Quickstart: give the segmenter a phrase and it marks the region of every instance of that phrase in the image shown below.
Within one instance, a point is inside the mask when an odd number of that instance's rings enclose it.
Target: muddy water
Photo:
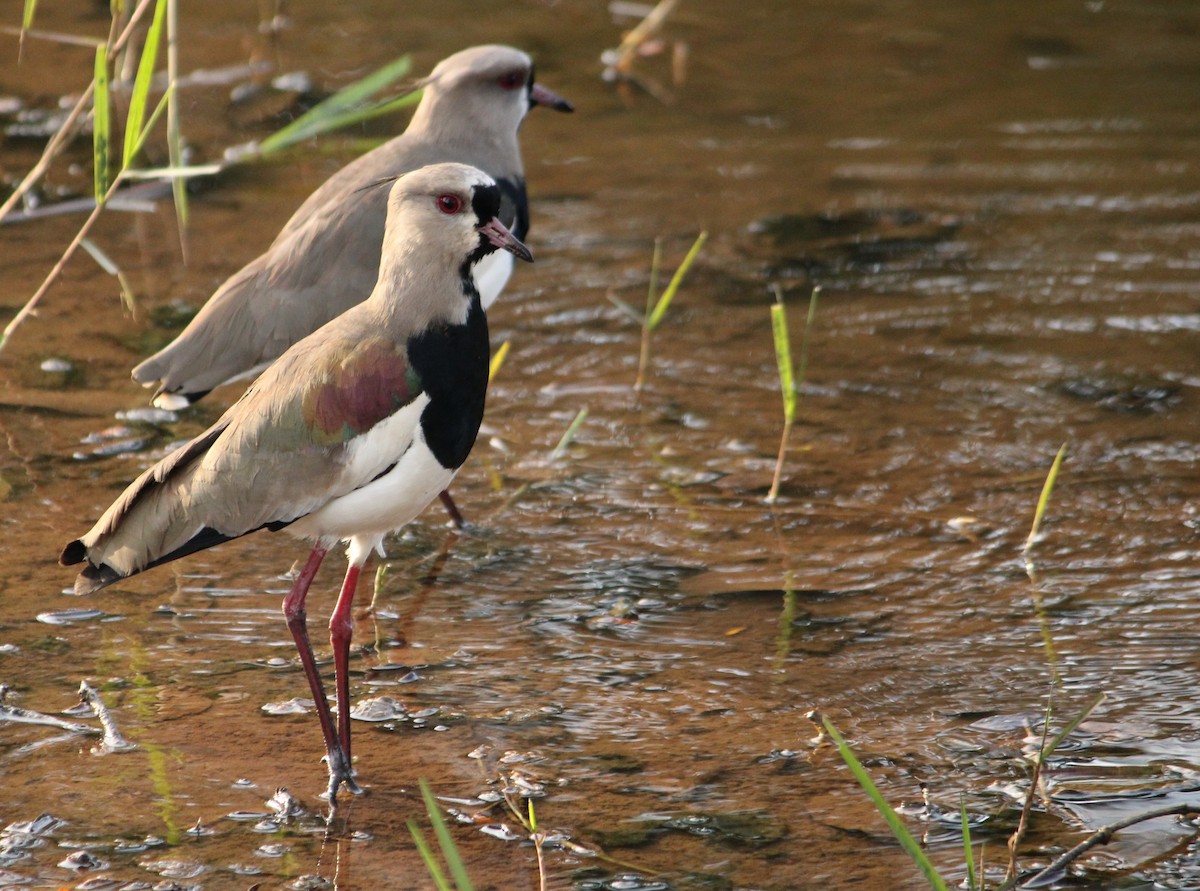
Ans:
[[[312,816],[281,827],[264,802],[281,785],[315,813],[324,773],[315,718],[280,707],[307,692],[277,607],[303,544],[266,534],[198,555],[82,601],[62,593],[72,576],[53,559],[145,464],[210,421],[236,390],[176,420],[149,425],[114,417],[145,402],[127,369],[173,333],[172,303],[194,306],[265,245],[304,196],[368,141],[333,138],[272,164],[232,171],[194,197],[184,265],[169,210],[108,216],[95,238],[123,267],[143,305],[136,319],[122,313],[113,279],[78,259],[0,359],[3,499],[0,672],[13,704],[58,715],[85,677],[100,687],[134,753],[94,755],[97,740],[24,723],[0,726],[0,816],[5,824],[53,815],[33,844],[9,832],[0,848],[0,887],[264,887],[429,888],[404,822],[424,818],[416,780],[427,777],[448,808],[480,816],[454,836],[479,887],[537,888],[536,852],[494,797],[503,787],[535,789],[538,825],[571,839],[544,852],[550,888],[923,888],[923,882],[831,749],[813,745],[807,711],[817,706],[850,738],[891,802],[918,802],[921,782],[942,811],[967,803],[988,868],[997,870],[1029,776],[1022,756],[1050,701],[1059,727],[1102,691],[1107,698],[1056,754],[1020,860],[1034,866],[1108,822],[1164,804],[1200,801],[1197,640],[1198,254],[1200,13],[1186,6],[1115,4],[763,3],[736,11],[712,0],[685,0],[666,35],[690,47],[687,83],[673,88],[664,57],[643,59],[637,71],[675,93],[671,104],[601,82],[598,56],[628,26],[594,3],[525,4],[489,22],[468,2],[287,6],[290,26],[269,38],[243,3],[184,9],[183,71],[262,62],[332,89],[411,48],[421,72],[461,45],[502,40],[531,50],[544,81],[578,103],[575,117],[535,112],[524,129],[538,264],[522,271],[492,314],[493,342],[513,345],[491,393],[485,433],[454,491],[476,528],[455,537],[436,508],[392,542],[373,614],[359,617],[353,698],[385,709],[384,720],[356,724],[356,765],[368,791],[327,839]],[[1083,862],[1091,887],[1197,887],[1193,831],[1165,818],[1130,830]],[[796,343],[811,285],[823,287],[780,503],[765,505],[782,418],[768,320],[772,284],[786,294]],[[639,332],[607,297],[641,303],[655,235],[673,267],[702,226],[712,233],[701,264],[655,337],[648,387],[634,395]],[[228,85],[190,88],[184,122],[199,161],[266,131],[285,96],[231,108]],[[80,221],[70,216],[8,226],[0,232],[6,318],[30,294]],[[87,78],[87,52],[36,43],[19,69],[6,59],[4,90],[41,109]],[[909,821],[952,881],[965,873],[955,826],[915,807]],[[1070,447],[1030,574],[1019,556],[1044,476],[1061,442]],[[90,10],[38,10],[45,28],[98,35],[105,20]],[[7,178],[32,165],[37,145],[9,138],[0,157]],[[336,562],[325,569],[310,612],[318,630],[337,584]],[[563,455],[549,455],[581,408],[589,415]],[[50,182],[65,193],[84,182],[64,166]],[[67,865],[81,849],[100,862],[86,870]],[[69,361],[70,373],[42,371],[49,357]],[[359,134],[379,140],[402,120]]]

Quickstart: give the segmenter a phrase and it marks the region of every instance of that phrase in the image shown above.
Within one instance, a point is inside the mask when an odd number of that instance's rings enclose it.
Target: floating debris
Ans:
[[[75,891],[149,891],[151,886],[147,883],[127,883],[104,876],[97,876],[86,880],[75,886]]]
[[[111,714],[96,691],[84,680],[80,686],[79,693],[81,701],[87,703],[101,723],[103,728],[103,739],[100,745],[92,748],[93,754],[107,754],[128,752],[137,749],[136,745],[129,742],[122,736]]]
[[[56,865],[60,868],[83,871],[107,868],[109,864],[101,860],[87,850],[79,850],[71,854]]]
[[[198,819],[195,825],[191,829],[186,830],[185,834],[194,837],[201,837],[210,836],[215,834],[215,830],[207,827],[203,826],[202,821]]]
[[[73,453],[74,460],[81,461],[134,453],[145,451],[153,441],[153,437],[137,434],[131,427],[119,425],[89,434],[81,439],[81,444],[95,447],[88,451],[77,451]]]
[[[258,856],[268,858],[277,858],[282,857],[290,851],[287,845],[276,843],[265,844],[256,849],[255,854]]]
[[[480,831],[484,834],[494,837],[503,841],[514,841],[522,839],[523,836],[513,832],[506,824],[501,823],[497,824],[486,824],[480,827]]]
[[[39,613],[35,619],[42,623],[52,625],[64,625],[106,617],[108,615],[101,610],[89,608],[76,608],[57,611]]]
[[[294,891],[321,891],[321,889],[327,889],[335,887],[329,880],[317,875],[302,875],[296,879],[285,887]]]
[[[147,860],[139,861],[138,865],[167,879],[188,879],[197,877],[206,871],[206,867],[195,859],[166,857],[155,860]],[[160,885],[155,885],[156,890]]]
[[[272,716],[307,714],[316,706],[312,699],[294,698],[290,700],[263,704],[260,710]]]
[[[279,787],[271,798],[266,801],[266,806],[275,814],[278,821],[287,822],[304,815],[305,811],[297,799],[284,787]]]
[[[366,722],[377,723],[393,720],[404,720],[410,717],[408,710],[402,703],[392,697],[386,696],[380,696],[361,700],[353,706],[350,712],[350,719]],[[437,714],[435,708],[432,713]]]
[[[251,864],[229,864],[226,868],[235,875],[254,876],[263,875],[265,871],[261,867]]]
[[[113,844],[112,853],[118,855],[130,855],[140,853],[148,850],[150,846],[143,840],[135,840],[119,839]]]
[[[602,79],[627,90],[629,85],[637,86],[667,105],[673,100],[671,93],[657,81],[634,73],[633,69],[636,59],[660,55],[670,46],[672,50],[671,72],[673,84],[678,87],[684,83],[689,52],[687,44],[681,41],[668,42],[660,36],[663,26],[679,0],[661,0],[654,6],[625,2],[613,2],[608,7],[613,16],[629,16],[640,17],[641,21],[624,35],[618,47],[605,50],[601,55],[601,62],[605,67],[602,73]],[[626,101],[632,98],[626,93]]]
[[[252,822],[272,819],[271,815],[265,812],[249,811],[234,811],[225,815],[225,819],[231,820],[237,822]],[[272,822],[273,827],[276,828]]]
[[[8,692],[7,687],[0,687],[0,722],[24,723],[54,727],[74,733],[100,733],[100,730],[89,725],[77,722],[67,721],[60,718],[9,704],[4,701]]]
[[[44,360],[39,366],[41,371],[51,374],[69,374],[74,371],[75,367],[72,363],[64,359],[51,357]]]
[[[117,420],[128,422],[155,425],[173,423],[179,421],[178,412],[151,406],[144,406],[116,412],[115,416]]]
[[[33,819],[11,823],[0,832],[0,866],[10,864],[27,858],[29,849],[39,847],[45,844],[45,836],[65,825],[65,822],[51,815],[44,813]]]
[[[664,882],[634,874],[623,874],[604,880],[586,880],[576,885],[577,891],[670,891],[672,886]]]

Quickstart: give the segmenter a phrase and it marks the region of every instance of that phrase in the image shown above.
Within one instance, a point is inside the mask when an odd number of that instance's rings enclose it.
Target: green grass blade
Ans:
[[[123,156],[123,166],[127,167],[131,165],[135,157],[135,147],[144,141],[143,126],[152,82],[157,61],[167,6],[167,0],[157,0],[153,18],[144,43],[132,90],[124,137]]]
[[[373,95],[409,73],[411,69],[411,55],[405,54],[339,91],[320,104],[326,107],[329,112],[341,112],[366,101]]]
[[[610,293],[605,296],[615,307],[623,313],[631,320],[639,325],[645,324],[645,316],[632,307],[630,304],[616,296],[615,294]]]
[[[970,826],[969,819],[964,799],[960,799],[960,815],[965,859],[967,867],[967,877],[968,891],[978,891],[978,883],[972,849]]]
[[[364,104],[370,96],[407,74],[411,67],[411,56],[405,55],[334,94],[261,142],[259,148],[260,154],[267,155],[334,129],[394,111],[419,100],[419,92],[412,92],[396,98],[368,105]]]
[[[770,307],[773,337],[784,408],[785,423],[789,425],[794,421],[797,404],[797,386],[794,372],[786,314],[786,308],[780,299]]]
[[[436,800],[427,782],[421,778],[420,785],[423,799],[443,856],[453,877],[458,891],[473,891],[473,886],[464,864],[446,824]]]
[[[836,728],[828,718],[821,718],[826,731],[837,747],[840,755],[888,825],[904,850],[912,857],[930,885],[936,891],[948,891],[948,887],[920,845],[909,832],[902,819],[884,798],[864,768]]]
[[[122,302],[131,313],[136,310],[136,302],[127,278],[116,263],[97,245],[89,239],[85,238],[80,241],[81,247],[93,258],[103,271],[117,279],[121,292]]]
[[[174,94],[174,87],[169,87],[167,91],[160,99],[149,119],[145,124],[140,134],[133,144],[131,157],[135,157],[139,153],[149,134],[166,109]],[[130,178],[141,178],[136,175]]]
[[[27,32],[32,28],[36,12],[37,0],[24,0],[24,7],[21,27],[18,39],[18,49],[17,60],[19,65],[22,58]]]
[[[1066,738],[1071,733],[1103,702],[1106,697],[1105,693],[1101,692],[1095,695],[1085,706],[1083,710],[1073,719],[1051,740],[1042,748],[1039,756],[1043,761],[1048,758]]]
[[[578,430],[582,426],[588,415],[588,409],[585,407],[578,412],[549,456],[550,460],[555,460],[563,454],[573,440]]]
[[[1059,471],[1064,460],[1068,444],[1064,442],[1057,453],[1043,486],[1037,505],[1031,529],[1024,546],[1023,551],[1028,552],[1037,539],[1042,521],[1052,493]]]
[[[649,319],[653,311],[658,293],[658,285],[661,267],[662,249],[662,236],[655,238],[649,277],[648,289],[645,313],[642,321],[648,326]]]
[[[322,134],[360,123],[392,112],[416,103],[420,99],[418,94],[409,94],[389,101],[351,109],[338,114],[327,115],[312,119],[305,126],[290,130],[299,120],[264,140],[260,145],[259,150],[261,154],[266,155]]]
[[[412,820],[408,820],[407,826],[430,877],[434,883],[437,891],[453,891],[453,890],[418,825]]]
[[[495,378],[506,359],[511,348],[511,341],[506,340],[500,346],[491,360],[489,366],[489,383]]]
[[[658,326],[670,305],[678,290],[708,237],[707,231],[702,231],[697,238],[655,305],[647,320],[648,327],[652,331]]]
[[[103,203],[110,184],[109,176],[111,127],[109,82],[106,45],[98,45],[96,49],[94,76],[93,121],[93,152],[95,197],[98,204]]]

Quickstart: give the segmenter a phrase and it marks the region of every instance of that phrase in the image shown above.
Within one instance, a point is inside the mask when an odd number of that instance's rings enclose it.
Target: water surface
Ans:
[[[815,707],[836,721],[893,804],[919,802],[922,782],[936,807],[954,812],[964,795],[991,870],[1001,869],[1048,701],[1060,727],[1100,690],[1107,698],[1054,758],[1020,861],[1039,865],[1104,823],[1166,803],[1199,800],[1200,708],[1195,702],[1200,424],[1197,365],[1199,13],[1186,5],[766,2],[735,10],[711,0],[684,0],[664,36],[689,46],[686,82],[673,87],[664,57],[642,59],[637,72],[670,88],[670,104],[601,81],[599,57],[630,25],[594,3],[525,3],[490,17],[457,0],[439,3],[288,4],[289,26],[269,37],[243,3],[183,10],[183,71],[261,62],[333,90],[410,49],[420,72],[464,45],[501,40],[533,52],[541,80],[578,104],[574,117],[535,112],[523,129],[538,262],[517,275],[491,315],[493,341],[513,348],[490,393],[485,432],[453,491],[476,528],[454,536],[437,506],[393,541],[374,614],[359,616],[353,697],[393,717],[355,726],[357,767],[367,791],[328,840],[311,817],[286,827],[228,815],[257,812],[280,785],[317,813],[324,774],[316,719],[276,706],[307,694],[278,605],[304,544],[265,533],[165,567],[81,601],[63,593],[72,576],[53,561],[144,465],[212,420],[238,393],[230,387],[176,420],[148,425],[115,417],[146,401],[127,371],[178,328],[178,316],[264,247],[305,195],[354,154],[404,125],[400,119],[226,174],[194,196],[184,264],[170,210],[106,216],[94,238],[124,268],[143,306],[137,319],[122,312],[114,280],[79,258],[2,355],[0,673],[16,705],[55,714],[73,705],[81,678],[98,684],[136,753],[93,755],[97,739],[11,722],[0,733],[3,822],[56,819],[0,843],[0,886],[103,888],[136,881],[213,889],[320,887],[429,887],[404,822],[425,817],[415,786],[425,776],[451,809],[483,816],[454,835],[480,887],[537,888],[536,858],[511,815],[479,802],[504,788],[535,790],[538,824],[571,839],[546,851],[550,888],[922,888],[921,878],[806,714]],[[1082,862],[1092,887],[1196,887],[1193,831],[1164,819],[1129,831]],[[823,288],[780,502],[766,505],[782,421],[767,307],[781,288],[798,345],[811,286]],[[703,227],[711,241],[655,339],[648,386],[635,394],[638,328],[608,298],[642,304],[655,236],[671,269]],[[188,89],[184,124],[198,161],[268,132],[285,96],[234,107],[229,84]],[[74,215],[3,227],[4,317],[26,300],[81,221]],[[37,42],[1,90],[41,109],[87,82],[89,52]],[[1020,553],[1047,468],[1063,441],[1070,449],[1029,574]],[[964,875],[956,829],[913,808],[909,823],[953,881]],[[46,9],[43,27],[99,36],[104,11]],[[332,604],[339,568],[331,560],[310,603],[315,638]],[[2,155],[6,179],[29,168],[41,146],[9,136]],[[51,176],[54,191],[86,190],[86,167]],[[581,408],[588,418],[562,456],[548,457]],[[62,865],[82,848],[103,865]],[[70,362],[70,373],[41,370],[51,357]]]

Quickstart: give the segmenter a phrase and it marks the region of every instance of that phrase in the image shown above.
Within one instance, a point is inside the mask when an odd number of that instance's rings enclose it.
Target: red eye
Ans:
[[[446,214],[455,214],[461,211],[463,204],[462,200],[458,196],[451,194],[444,194],[437,197],[437,205],[439,210]]]
[[[515,71],[500,76],[497,80],[498,84],[503,88],[507,90],[512,90],[520,87],[525,84],[525,76],[523,72]]]

